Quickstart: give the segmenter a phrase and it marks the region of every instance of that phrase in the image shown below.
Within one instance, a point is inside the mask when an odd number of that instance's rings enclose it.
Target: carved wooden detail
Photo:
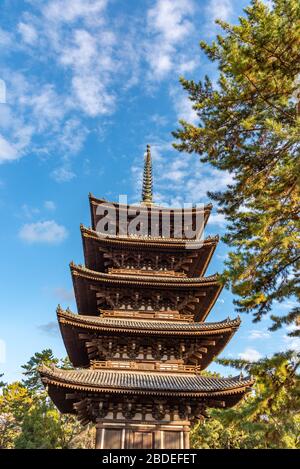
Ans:
[[[145,337],[136,337],[132,335],[124,337],[115,335],[109,336],[100,336],[96,333],[90,333],[80,334],[80,339],[84,340],[90,360],[106,361],[109,360],[124,360],[128,361],[133,360],[146,362],[161,361],[165,362],[172,360],[184,364],[192,363],[196,365],[201,362],[202,355],[208,353],[208,341],[204,340],[200,337],[195,337],[187,339],[170,338],[169,336],[163,337],[155,337],[151,336]],[[211,345],[215,344],[215,341],[210,341]]]
[[[189,270],[189,266],[198,255],[196,251],[195,253],[192,249],[189,254],[185,253],[177,253],[175,256],[173,252],[142,251],[138,252],[134,251],[118,249],[109,246],[99,248],[103,254],[105,271],[112,272],[118,270],[118,274],[122,271],[133,271],[141,273],[151,273],[172,275],[172,273],[176,273],[182,276],[185,276]]]
[[[201,300],[205,296],[205,292],[196,293],[191,291],[192,292],[175,293],[170,291],[155,289],[148,289],[143,291],[132,288],[121,289],[109,288],[98,289],[94,286],[91,288],[96,291],[97,305],[102,309],[108,309],[144,311],[154,312],[163,311],[176,310],[180,313],[195,314],[195,307]]]
[[[167,422],[171,422],[180,419],[194,422],[203,419],[206,415],[206,402],[201,402],[197,399],[183,399],[179,402],[170,400],[155,400],[145,397],[141,398],[137,396],[120,396],[101,398],[95,396],[83,397],[78,396],[78,401],[73,404],[81,423],[94,422],[105,419],[110,419],[114,421],[134,421],[134,419],[140,422],[144,421]],[[216,407],[221,407],[225,404],[221,401],[209,402]]]

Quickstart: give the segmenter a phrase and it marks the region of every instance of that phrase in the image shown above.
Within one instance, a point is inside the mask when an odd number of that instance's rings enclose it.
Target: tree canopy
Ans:
[[[270,358],[264,358],[255,363],[239,360],[217,360],[225,366],[232,366],[251,374],[255,379],[255,384],[252,392],[248,397],[233,408],[224,410],[216,409],[208,411],[209,417],[208,419],[195,425],[192,432],[191,441],[193,447],[198,448],[252,449],[257,448],[265,449],[278,448],[294,449],[300,447],[300,423],[299,404],[300,392],[299,371],[299,361],[293,352],[287,352],[283,354],[277,354]]]
[[[54,405],[48,395],[41,381],[37,368],[43,363],[47,365],[53,365],[64,368],[70,368],[69,358],[61,359],[55,358],[51,349],[45,349],[31,357],[27,363],[22,366],[24,378],[21,382],[15,382],[8,384],[2,383],[2,392],[0,396],[0,448],[19,448],[32,449],[36,448],[51,449],[82,447],[93,447],[93,429],[89,426],[83,428],[74,415],[62,415]]]
[[[228,171],[232,176],[232,182],[224,192],[208,193],[218,203],[220,212],[224,214],[228,223],[227,232],[223,239],[231,248],[223,277],[224,283],[231,284],[233,293],[239,296],[235,302],[239,311],[252,313],[255,321],[259,321],[263,314],[269,313],[274,303],[299,298],[299,283],[297,277],[299,266],[299,186],[300,164],[299,154],[300,120],[300,76],[300,4],[298,0],[274,0],[272,10],[261,1],[253,0],[236,26],[222,21],[217,21],[223,31],[211,45],[203,41],[199,44],[209,59],[217,64],[219,72],[216,85],[208,77],[198,82],[182,78],[181,83],[188,93],[199,118],[197,126],[181,120],[181,127],[172,134],[179,140],[175,145],[178,150],[198,153],[203,162],[208,162],[218,169]],[[293,323],[299,315],[299,307],[295,306],[286,315],[272,316],[274,330],[285,324]],[[296,336],[300,331],[292,331]]]

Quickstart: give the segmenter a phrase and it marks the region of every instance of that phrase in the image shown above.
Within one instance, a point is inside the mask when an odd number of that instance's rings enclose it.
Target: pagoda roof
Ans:
[[[97,214],[97,207],[100,206],[105,210],[107,210],[107,217],[111,212],[112,207],[118,213],[126,212],[128,219],[134,219],[137,213],[148,213],[150,218],[152,213],[155,216],[166,217],[170,217],[170,222],[171,226],[174,225],[174,216],[180,215],[184,212],[186,215],[190,214],[195,222],[197,216],[203,215],[203,222],[197,233],[196,239],[200,236],[209,218],[213,206],[210,203],[205,205],[190,207],[181,207],[175,208],[167,207],[163,207],[159,205],[152,204],[148,205],[142,204],[121,204],[117,202],[113,202],[98,198],[91,194],[89,194],[90,209],[92,225],[93,229],[96,229],[97,223],[103,217],[99,214]],[[116,222],[118,226],[118,216]],[[130,209],[131,214],[127,213]]]
[[[73,325],[94,330],[104,331],[106,330],[116,332],[131,331],[142,334],[153,334],[198,335],[209,335],[219,333],[238,328],[241,322],[240,318],[228,319],[218,322],[175,322],[159,320],[151,320],[116,318],[112,318],[97,316],[92,316],[77,314],[70,311],[58,310],[57,314],[59,319],[60,323]]]
[[[111,236],[103,237],[96,231],[85,227],[81,224],[81,229],[85,259],[85,263],[88,268],[99,271],[104,271],[105,267],[105,249],[122,249],[134,251],[150,251],[169,252],[173,255],[178,254],[184,254],[186,258],[191,260],[187,265],[188,274],[196,276],[203,275],[215,250],[219,240],[219,236],[209,237],[203,240],[188,240],[177,238],[171,238],[134,236]]]
[[[95,197],[92,193],[89,193],[89,200],[91,204],[98,205],[106,205],[104,204],[111,205],[115,206],[118,210],[127,210],[130,208],[146,209],[149,208],[141,203],[137,204],[138,203],[132,204],[120,204],[119,202],[115,202],[109,201],[104,198],[99,198]],[[188,207],[183,210],[188,212],[202,212],[204,211],[211,212],[213,205],[210,203],[199,206]],[[151,204],[150,206],[151,210],[162,212],[165,211],[179,212],[183,211],[182,207],[172,208],[174,207],[164,207],[160,205]]]
[[[221,352],[238,328],[241,322],[239,317],[232,320],[228,319],[224,321],[211,323],[175,322],[169,322],[158,320],[143,320],[99,317],[95,316],[86,316],[75,314],[70,311],[64,311],[58,307],[57,314],[63,338],[67,351],[69,357],[74,366],[89,366],[89,358],[85,342],[78,337],[83,332],[99,333],[100,340],[105,335],[142,335],[158,337],[165,336],[185,338],[188,340],[192,337],[200,337],[204,339],[213,339],[213,343],[207,347],[207,353],[203,354],[201,361],[201,365],[202,369],[209,365],[213,358]]]
[[[221,378],[209,377],[193,373],[178,373],[138,371],[89,369],[73,370],[66,370],[55,368],[50,368],[43,365],[39,370],[43,383],[48,386],[48,393],[61,412],[72,412],[72,401],[66,399],[66,395],[75,390],[79,392],[98,395],[109,394],[123,394],[130,395],[202,398],[210,399],[221,398],[225,401],[227,408],[235,405],[245,394],[253,383],[253,378],[239,376],[231,378]]]
[[[167,289],[170,294],[176,292],[181,292],[187,295],[193,292],[193,309],[196,321],[201,321],[205,319],[213,306],[222,289],[218,274],[205,277],[196,277],[192,278],[186,277],[177,277],[154,275],[130,275],[113,273],[107,273],[97,272],[75,264],[71,262],[70,267],[72,275],[78,310],[82,314],[98,315],[98,307],[96,293],[94,290],[100,290],[107,287],[112,288],[139,288],[143,291],[146,289],[163,290]],[[197,292],[202,297],[201,302],[197,296]]]
[[[137,285],[144,286],[148,285],[151,286],[161,286],[162,284],[168,287],[181,287],[185,288],[196,287],[203,284],[214,285],[219,285],[219,277],[217,273],[206,277],[175,277],[169,276],[169,277],[157,274],[151,275],[152,274],[142,276],[138,275],[130,275],[113,273],[115,274],[99,272],[89,269],[81,265],[77,265],[72,262],[70,264],[71,271],[77,275],[101,281],[104,283],[115,284]]]

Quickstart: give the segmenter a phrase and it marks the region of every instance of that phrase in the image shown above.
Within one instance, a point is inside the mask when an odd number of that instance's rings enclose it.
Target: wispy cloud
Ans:
[[[248,339],[251,340],[268,339],[269,339],[271,335],[270,332],[259,330],[250,330],[248,335]]]
[[[298,336],[289,336],[288,333],[298,331],[300,331],[300,327],[295,324],[291,324],[291,325],[286,326],[286,334],[283,335],[284,348],[288,350],[293,350],[297,352],[300,352],[300,337]]]
[[[50,321],[50,322],[38,326],[38,329],[42,332],[50,336],[56,337],[54,336],[59,336],[59,328],[58,323],[54,321]]]
[[[218,19],[225,21],[229,21],[234,11],[233,3],[232,0],[210,0],[205,8],[206,26],[206,30],[207,34],[211,36],[216,34],[216,31],[218,27],[214,22]]]
[[[11,161],[18,159],[18,151],[16,146],[8,141],[5,137],[0,134],[0,163],[3,163]]]
[[[22,217],[29,219],[33,219],[32,218],[40,213],[40,209],[36,207],[31,207],[31,206],[27,204],[23,204],[21,208],[21,213]]]
[[[246,360],[252,362],[258,361],[262,356],[256,349],[250,348],[246,348],[243,352],[238,355],[240,359]]]
[[[70,181],[76,177],[76,174],[66,166],[62,166],[57,168],[52,171],[51,176],[55,181],[61,183]]]
[[[73,301],[74,299],[74,294],[73,290],[64,288],[66,287],[55,287],[53,293],[54,291],[54,295],[61,301],[63,302]]]
[[[44,202],[44,207],[46,210],[53,211],[56,209],[56,206],[54,202],[50,200],[48,200]]]
[[[192,21],[192,17],[195,7],[193,0],[156,0],[155,4],[147,11],[147,26],[150,39],[146,46],[146,56],[150,69],[149,73],[152,79],[161,80],[173,70],[180,69],[181,72],[194,70],[196,62],[188,57],[184,51],[180,46],[194,33],[194,26]]]
[[[53,220],[47,221],[42,221],[34,223],[30,223],[24,224],[21,228],[19,232],[19,237],[24,241],[30,244],[42,243],[51,244],[59,244],[67,238],[68,234],[67,230],[64,226],[60,225]]]
[[[21,35],[22,40],[27,44],[32,45],[37,41],[38,37],[37,31],[36,31],[35,27],[31,24],[26,23],[27,22],[22,22],[22,21],[18,23],[17,29],[18,31]]]
[[[199,118],[196,112],[193,108],[192,103],[188,97],[187,93],[185,93],[179,86],[175,86],[170,88],[170,95],[176,115],[176,121],[184,120],[191,124],[195,124],[199,122]]]

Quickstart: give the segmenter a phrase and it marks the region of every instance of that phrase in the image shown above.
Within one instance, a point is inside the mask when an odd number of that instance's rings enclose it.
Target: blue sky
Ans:
[[[82,263],[82,251],[79,223],[89,226],[88,192],[115,201],[119,194],[127,194],[130,202],[139,201],[143,158],[146,143],[151,144],[154,163],[154,185],[156,202],[179,206],[185,202],[192,203],[207,202],[206,190],[225,188],[231,177],[199,163],[197,156],[180,154],[173,149],[171,131],[176,129],[179,118],[195,123],[197,119],[177,79],[180,75],[197,80],[207,74],[216,81],[217,69],[208,62],[198,47],[199,39],[212,40],[219,28],[213,23],[216,17],[235,22],[247,2],[236,0],[151,0],[123,2],[119,0],[1,0],[0,30],[2,97],[0,107],[0,199],[1,231],[0,360],[0,367],[7,380],[19,379],[22,365],[37,351],[50,347],[59,358],[65,356],[64,347],[56,326],[55,310],[58,303],[75,309],[68,263],[72,260]],[[269,319],[253,325],[250,317],[244,316],[241,328],[222,355],[256,358],[287,348],[291,343],[284,329],[272,334],[268,333]],[[214,321],[235,316],[231,293],[224,290],[208,319]],[[214,210],[206,234],[224,233],[225,226],[223,218]],[[222,270],[227,248],[220,243],[208,273]],[[277,314],[291,306],[286,304],[275,307]]]

